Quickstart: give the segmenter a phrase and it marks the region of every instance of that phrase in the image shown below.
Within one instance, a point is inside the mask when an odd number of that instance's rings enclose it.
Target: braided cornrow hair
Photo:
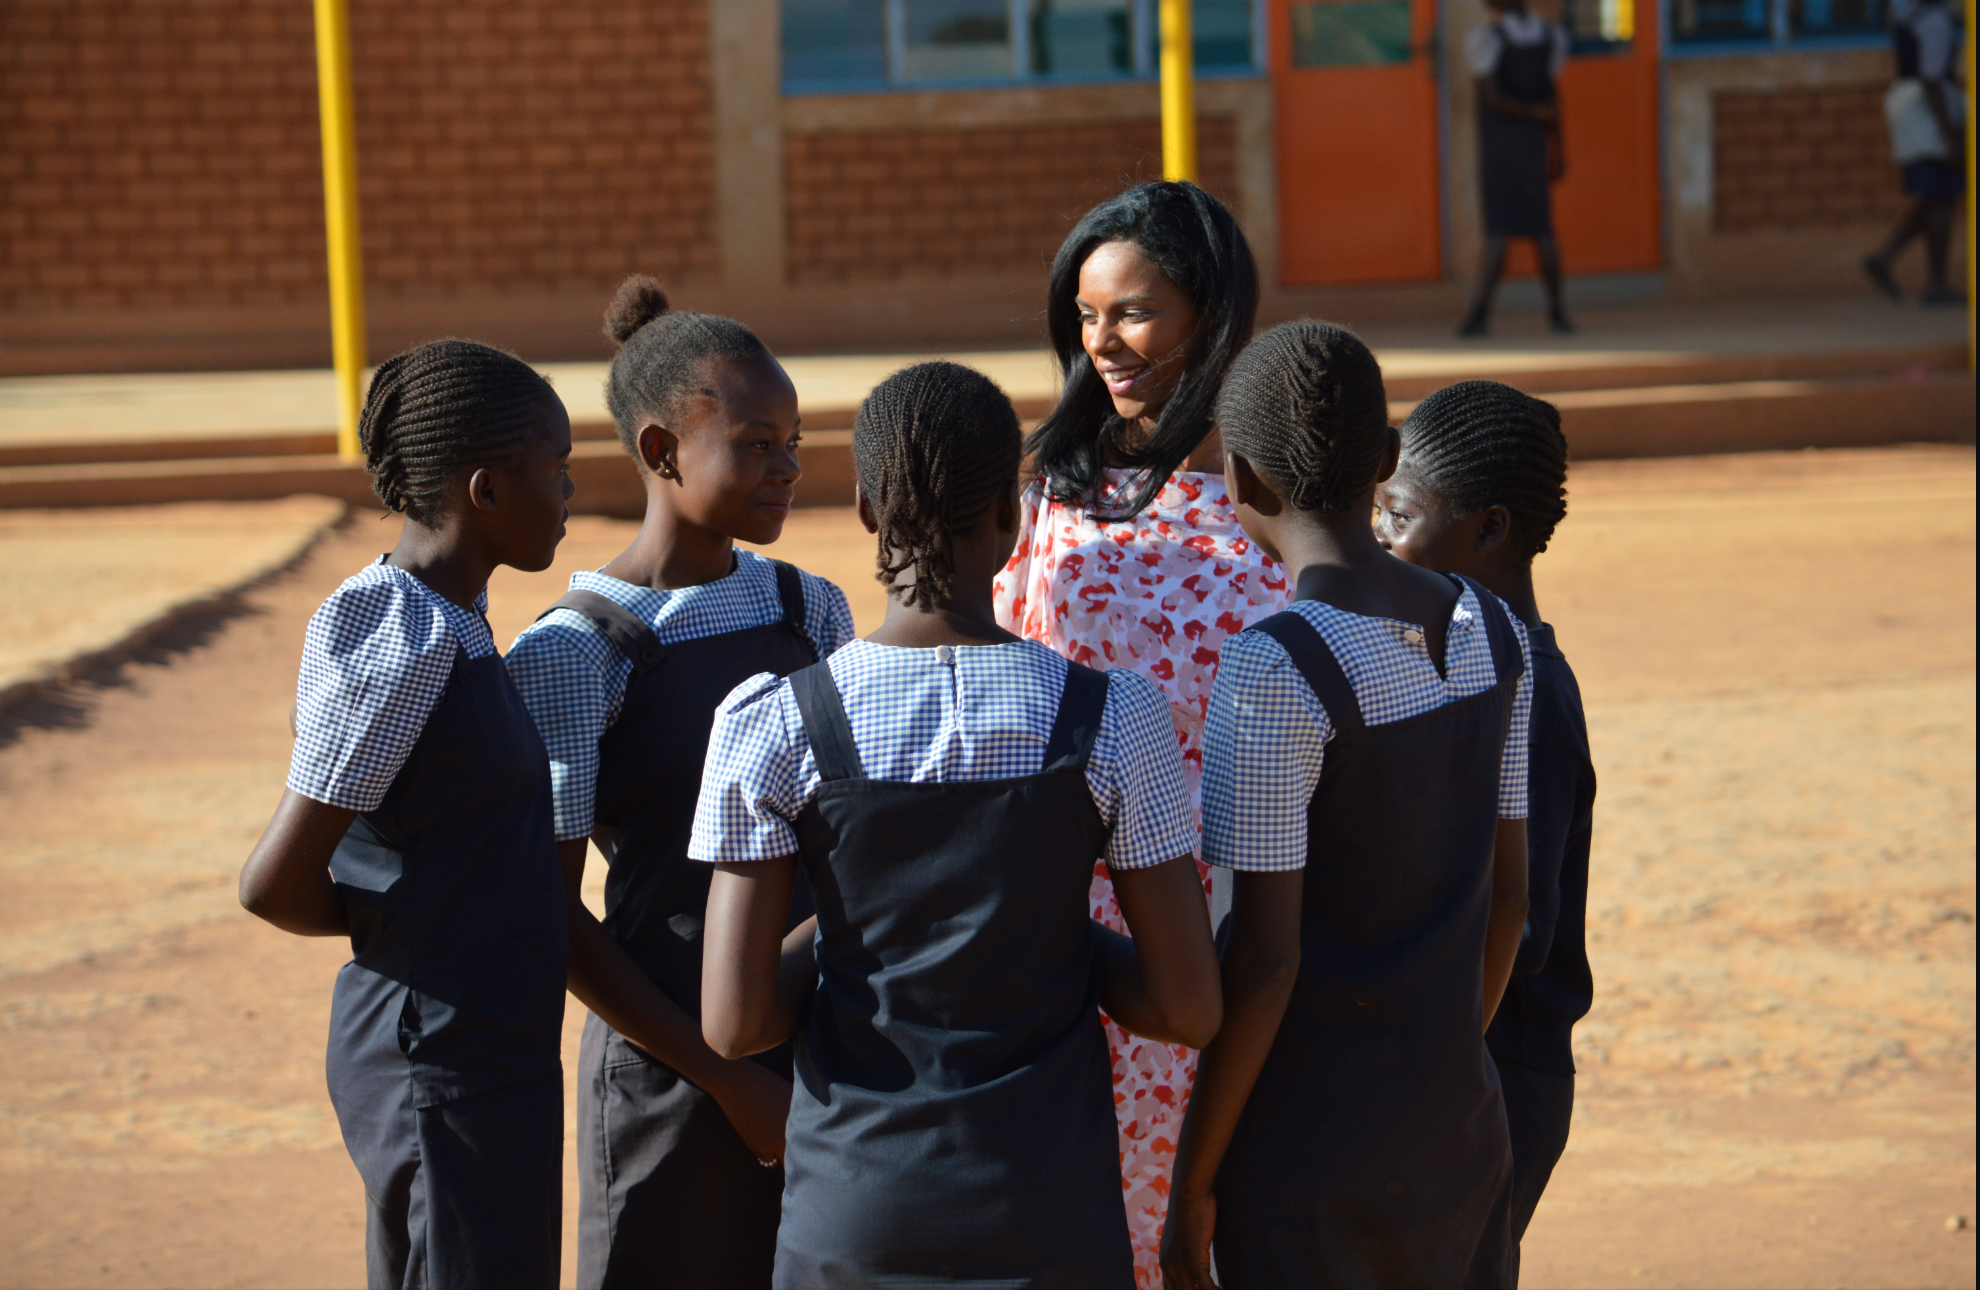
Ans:
[[[1403,462],[1419,484],[1442,497],[1459,514],[1494,505],[1506,506],[1511,518],[1510,537],[1516,551],[1528,559],[1544,551],[1566,511],[1567,443],[1556,406],[1498,382],[1472,379],[1443,388],[1419,403],[1402,425]]]
[[[1327,322],[1303,320],[1280,325],[1256,338],[1234,362],[1222,386],[1216,410],[1226,448],[1244,457],[1293,508],[1305,511],[1337,511],[1348,507],[1375,479],[1388,444],[1386,396],[1379,365],[1367,346],[1351,332]]]
[[[529,437],[543,430],[545,405],[558,403],[549,381],[513,354],[473,341],[443,338],[408,350],[380,364],[370,385],[357,430],[375,492],[390,510],[404,513],[415,522],[430,523],[442,514],[448,480],[460,470],[507,460]]]
[[[605,313],[603,330],[618,346],[606,384],[606,403],[615,420],[623,447],[637,458],[637,434],[645,422],[669,418],[683,398],[699,389],[704,363],[711,359],[744,359],[769,356],[769,351],[747,325],[716,315],[671,310],[662,285],[648,275],[627,276]]]
[[[1017,478],[1023,448],[1019,422],[1010,400],[990,378],[953,362],[928,362],[904,368],[878,384],[861,404],[854,428],[853,453],[860,486],[878,523],[878,577],[891,590],[900,574],[912,569],[914,580],[902,597],[907,604],[940,604],[953,596],[952,537],[969,532]]]

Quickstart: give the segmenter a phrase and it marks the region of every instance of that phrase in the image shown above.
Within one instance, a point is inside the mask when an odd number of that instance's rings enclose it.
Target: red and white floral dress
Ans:
[[[1238,522],[1221,475],[1180,472],[1170,477],[1148,508],[1127,520],[1099,520],[1084,506],[1056,501],[1036,482],[1024,494],[1018,545],[995,585],[997,618],[1010,631],[1098,669],[1128,668],[1153,681],[1169,699],[1192,800],[1200,811],[1201,739],[1220,646],[1227,637],[1285,607],[1293,596],[1284,570],[1251,544]],[[1177,1139],[1195,1069],[1195,1051],[1131,1036],[1108,1021],[1125,1197],[1139,1287],[1159,1287],[1158,1251]],[[1090,898],[1094,917],[1116,930],[1126,930],[1104,863],[1096,863]],[[1100,512],[1114,512],[1106,501],[1132,499],[1136,473],[1108,470],[1103,478]]]

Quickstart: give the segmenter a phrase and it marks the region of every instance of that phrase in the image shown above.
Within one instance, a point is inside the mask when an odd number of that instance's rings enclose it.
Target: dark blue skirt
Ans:
[[[1965,195],[1966,185],[1963,165],[1957,162],[1940,159],[1927,159],[1906,164],[1902,169],[1904,192],[1909,196],[1924,198],[1956,198]]]

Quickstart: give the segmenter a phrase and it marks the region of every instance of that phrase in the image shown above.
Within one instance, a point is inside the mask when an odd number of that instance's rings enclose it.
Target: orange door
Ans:
[[[1437,96],[1431,54],[1435,0],[1270,0],[1268,47],[1274,91],[1280,214],[1280,277],[1286,285],[1303,286],[1424,280],[1442,277]]]
[[[1566,273],[1596,273],[1655,269],[1661,262],[1661,191],[1658,146],[1658,85],[1653,8],[1644,4],[1645,20],[1630,42],[1604,52],[1570,57],[1560,83],[1566,173],[1553,192],[1555,228]]]

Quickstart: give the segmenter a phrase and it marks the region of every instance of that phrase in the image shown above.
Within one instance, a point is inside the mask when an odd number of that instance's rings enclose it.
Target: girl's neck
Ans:
[[[1534,590],[1531,565],[1529,561],[1514,568],[1495,568],[1477,580],[1506,603],[1528,628],[1536,628],[1543,625]]]
[[[1352,510],[1292,517],[1277,541],[1282,562],[1295,578],[1314,569],[1324,581],[1354,577],[1371,568],[1382,567],[1393,558],[1376,540],[1365,511]]]
[[[471,609],[486,587],[498,561],[465,540],[456,526],[432,527],[407,518],[398,541],[386,563],[410,573],[437,594],[460,607]]]
[[[990,587],[972,588],[982,593],[959,596],[938,605],[906,604],[899,594],[890,594],[883,625],[866,638],[874,644],[905,648],[931,648],[943,645],[972,646],[1007,644],[1019,639],[997,623]]]
[[[628,583],[660,590],[674,590],[711,583],[729,575],[735,568],[734,542],[732,537],[681,519],[666,508],[649,504],[642,527],[632,544],[600,572]]]

